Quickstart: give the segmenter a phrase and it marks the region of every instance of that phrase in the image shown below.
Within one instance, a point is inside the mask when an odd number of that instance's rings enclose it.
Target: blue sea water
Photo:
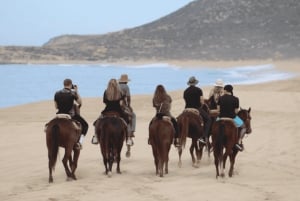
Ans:
[[[31,64],[23,65],[0,65],[0,89],[1,93],[0,108],[8,107],[23,104],[45,100],[53,100],[54,93],[63,87],[62,83],[65,78],[71,78],[74,84],[78,85],[80,93],[82,97],[102,97],[104,91],[110,78],[119,78],[121,74],[126,73],[131,80],[129,83],[131,94],[153,94],[155,87],[159,84],[163,84],[167,91],[180,90],[187,88],[187,82],[190,76],[195,76],[199,81],[198,86],[212,86],[216,79],[222,78],[225,84],[251,84],[291,78],[293,75],[289,73],[280,71],[274,68],[272,64],[259,65],[253,66],[234,66],[230,68],[214,68],[202,66],[190,68],[170,65],[163,63],[156,64],[125,66],[119,66],[107,64],[81,65],[63,65],[35,65]]]

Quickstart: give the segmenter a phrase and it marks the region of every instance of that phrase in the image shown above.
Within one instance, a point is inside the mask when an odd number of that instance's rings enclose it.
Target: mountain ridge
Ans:
[[[42,59],[46,56],[53,59],[100,61],[131,60],[171,60],[175,59],[224,60],[267,59],[273,58],[278,59],[284,59],[299,58],[300,46],[300,1],[296,0],[217,0],[196,0],[170,14],[152,22],[136,27],[115,32],[99,35],[65,35],[54,37],[40,47],[33,47],[29,48],[21,47],[22,51],[26,53],[33,59]],[[3,49],[7,48],[16,49],[16,47],[2,47],[0,50],[0,61],[3,62],[2,55]],[[6,60],[11,59],[6,54]]]

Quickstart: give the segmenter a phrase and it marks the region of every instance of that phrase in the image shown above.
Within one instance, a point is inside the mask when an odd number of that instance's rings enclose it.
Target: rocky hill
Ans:
[[[247,59],[263,59],[270,58],[287,59],[300,57],[300,0],[196,0],[173,13],[150,23],[134,28],[112,33],[101,35],[66,35],[55,37],[41,47],[4,47],[0,48],[0,59],[3,60],[3,53],[11,49],[20,50],[30,56],[36,59],[60,59],[73,60],[102,61],[151,59],[161,60],[172,59],[228,60]],[[6,60],[10,60],[9,55],[6,55]]]

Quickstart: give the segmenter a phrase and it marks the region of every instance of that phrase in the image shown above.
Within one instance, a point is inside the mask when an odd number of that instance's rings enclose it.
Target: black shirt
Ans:
[[[192,85],[188,87],[184,92],[185,107],[186,108],[194,108],[199,109],[201,106],[200,97],[203,96],[203,93],[201,89],[200,88],[193,85]]]
[[[224,117],[235,118],[236,116],[235,109],[239,108],[239,99],[236,97],[232,95],[225,94],[219,98],[219,100],[218,104],[220,107],[220,112],[219,117]]]
[[[75,93],[70,90],[72,89],[65,88],[61,90],[56,92],[54,98],[54,99],[56,103],[58,108],[58,112],[56,113],[60,114],[62,113],[65,114],[71,114],[72,109],[73,111],[74,100],[77,100],[77,97]]]

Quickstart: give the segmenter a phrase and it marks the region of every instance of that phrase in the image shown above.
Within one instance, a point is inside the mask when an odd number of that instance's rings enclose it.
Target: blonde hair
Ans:
[[[121,98],[121,90],[118,83],[116,79],[110,79],[110,80],[107,86],[106,93],[106,98],[110,101],[120,100]]]

